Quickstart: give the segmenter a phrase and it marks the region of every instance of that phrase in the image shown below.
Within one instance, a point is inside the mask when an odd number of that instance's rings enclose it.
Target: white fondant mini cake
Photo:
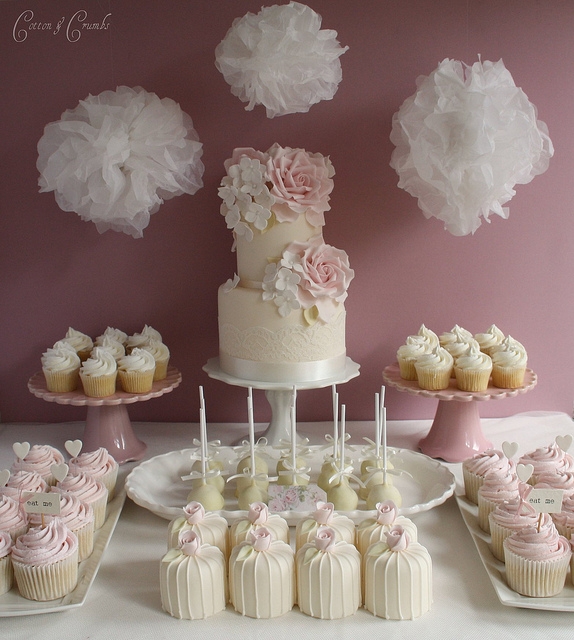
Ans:
[[[361,559],[359,553],[354,545],[343,541],[336,541],[335,531],[329,527],[323,527],[317,533],[313,541],[304,545],[298,550],[296,558],[298,602],[300,610],[307,615],[322,619],[337,619],[353,615],[361,604],[361,575],[360,571]]]
[[[204,544],[214,545],[220,549],[226,558],[229,556],[228,525],[227,520],[218,514],[206,512],[201,503],[193,501],[187,504],[182,510],[182,515],[172,520],[168,526],[168,548],[178,548],[180,536],[186,531],[192,531],[198,534]]]
[[[410,541],[417,541],[417,529],[415,524],[410,519],[399,515],[397,507],[393,501],[384,501],[376,505],[377,512],[375,518],[368,518],[364,520],[358,525],[356,533],[356,545],[360,553],[364,556],[370,546],[377,542],[386,541],[385,533],[389,531],[395,526],[401,525],[409,535]]]
[[[365,556],[364,568],[365,608],[377,616],[392,620],[414,619],[430,610],[432,601],[432,562],[427,550],[419,543],[410,541],[407,533],[402,527],[397,526],[386,533],[386,542],[376,543],[370,546]]]
[[[334,532],[337,541],[344,541],[351,544],[355,544],[355,525],[353,521],[345,515],[337,514],[332,503],[319,501],[316,505],[316,509],[310,518],[301,519],[296,526],[296,549],[298,550],[305,544],[312,542],[319,531],[327,527],[331,528]]]
[[[334,170],[328,158],[299,149],[283,148],[275,144],[265,153],[249,148],[235,149],[231,158],[224,163],[227,173],[218,192],[223,201],[221,212],[233,234],[237,257],[237,276],[220,287],[218,296],[219,320],[220,365],[223,371],[239,378],[270,382],[314,381],[332,377],[344,371],[346,362],[344,302],[349,284],[354,275],[345,252],[325,243],[323,239],[324,212],[330,209],[329,195],[333,187]]]
[[[271,534],[273,539],[289,543],[290,532],[288,523],[284,518],[277,514],[270,514],[267,505],[261,501],[250,504],[247,516],[238,519],[232,523],[230,530],[230,543],[232,548],[245,541],[251,532],[261,528],[266,528]]]
[[[270,532],[264,527],[250,533],[246,541],[235,547],[232,551],[229,564],[229,578],[230,600],[235,609],[243,615],[255,618],[272,618],[280,616],[291,610],[295,602],[296,587],[295,583],[294,554],[289,544],[279,540],[273,540]]]
[[[212,545],[202,544],[199,535],[188,529],[181,534],[179,547],[168,550],[160,563],[160,591],[162,606],[165,611],[174,617],[182,619],[204,619],[226,608],[227,590],[225,560],[221,550]]]

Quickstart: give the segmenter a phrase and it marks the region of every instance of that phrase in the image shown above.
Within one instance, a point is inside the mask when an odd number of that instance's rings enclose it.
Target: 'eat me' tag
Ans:
[[[49,515],[60,515],[60,502],[61,494],[54,492],[56,493],[30,493],[25,496],[24,508],[27,513],[35,513]]]
[[[559,489],[533,488],[528,497],[528,501],[538,513],[559,513],[562,509],[563,490]]]

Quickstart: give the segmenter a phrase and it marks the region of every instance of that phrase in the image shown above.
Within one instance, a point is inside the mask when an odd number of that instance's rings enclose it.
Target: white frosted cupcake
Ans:
[[[451,331],[440,334],[439,339],[440,345],[448,349],[449,345],[457,343],[468,343],[474,339],[472,334],[467,330],[457,324],[451,329]]]
[[[418,358],[415,365],[419,387],[426,390],[439,390],[448,388],[453,367],[453,357],[447,350],[439,346],[434,349],[433,351]]]
[[[125,347],[128,337],[126,333],[116,328],[108,326],[105,330],[104,333],[97,337],[94,343],[97,346],[101,346],[105,339],[108,337],[120,343]]]
[[[108,500],[108,491],[104,484],[86,473],[81,472],[74,474],[69,474],[52,489],[55,491],[64,492],[69,491],[73,493],[82,501],[88,504],[92,507],[94,515],[94,528],[96,531],[101,528],[105,521],[106,511],[106,507]]]
[[[26,533],[18,537],[12,549],[12,560],[14,571],[14,577],[21,595],[25,598],[38,601],[48,601],[63,597],[72,591],[76,587],[78,579],[78,542],[76,537],[59,519],[55,518],[44,527],[33,528]]]
[[[14,461],[11,468],[12,473],[16,473],[19,471],[28,471],[35,472],[42,476],[46,483],[51,486],[56,482],[52,472],[52,465],[59,465],[64,463],[64,455],[57,449],[49,445],[33,445],[23,459],[17,458]]]
[[[174,618],[193,620],[207,618],[226,609],[227,591],[226,572],[224,555],[218,547],[203,543],[198,533],[188,530],[181,533],[178,547],[170,549],[163,557],[160,566],[160,591],[162,608]]]
[[[177,548],[180,536],[186,531],[192,531],[198,535],[203,543],[212,545],[218,547],[222,552],[225,558],[228,559],[230,548],[229,544],[228,525],[227,520],[218,514],[209,512],[198,502],[194,501],[187,504],[182,510],[182,515],[172,520],[168,526],[168,548]]]
[[[96,346],[104,348],[110,352],[114,357],[117,361],[125,355],[125,348],[123,344],[118,340],[114,338],[110,335],[107,335],[102,337],[96,341]]]
[[[431,351],[440,346],[440,342],[439,338],[435,332],[429,329],[423,324],[422,324],[419,329],[419,331],[414,335],[422,337],[424,341],[428,346],[428,350]]]
[[[471,346],[466,354],[456,358],[454,365],[454,371],[458,388],[463,391],[472,392],[478,392],[487,390],[493,365],[490,356],[480,351],[477,343],[476,346]]]
[[[416,542],[418,534],[416,525],[409,519],[403,516],[399,515],[397,507],[394,502],[389,500],[377,504],[377,512],[375,518],[367,518],[360,523],[357,528],[356,540],[357,548],[363,557],[366,553],[368,548],[373,544],[377,542],[386,541],[386,533],[396,526],[401,526],[408,534],[411,541]]]
[[[485,333],[478,333],[474,335],[474,339],[478,342],[481,350],[488,355],[492,355],[493,350],[497,348],[505,339],[505,335],[496,325],[492,324]]]
[[[231,548],[245,541],[251,532],[261,528],[266,528],[271,534],[273,539],[289,543],[290,537],[289,525],[285,519],[278,514],[270,514],[267,505],[262,502],[255,502],[249,505],[248,513],[246,517],[242,517],[233,522],[230,529],[230,540]]]
[[[361,560],[359,552],[353,544],[343,541],[336,541],[335,531],[329,527],[323,527],[317,533],[312,541],[303,545],[296,554],[297,589],[298,597],[297,601],[299,608],[304,614],[321,619],[339,619],[355,614],[361,603]]]
[[[0,595],[8,592],[12,588],[13,580],[13,570],[11,556],[11,551],[13,543],[11,536],[8,532],[0,530]]]
[[[144,349],[134,348],[129,355],[122,356],[118,361],[118,375],[123,390],[128,393],[146,393],[151,391],[153,383],[156,364],[153,355]]]
[[[429,343],[421,336],[409,336],[404,344],[399,347],[396,354],[401,378],[408,381],[416,381],[417,379],[415,364],[418,358],[430,351]]]
[[[560,593],[564,587],[567,571],[569,567],[572,553],[570,542],[564,537],[559,535],[555,527],[542,527],[539,532],[538,527],[527,527],[509,536],[504,542],[504,547],[506,570],[506,579],[510,588],[524,596],[535,597],[551,597]]]
[[[116,390],[117,364],[113,354],[102,347],[95,347],[92,351],[90,357],[84,361],[80,370],[80,377],[85,395],[91,397],[106,397],[114,394]]]
[[[70,344],[60,341],[43,353],[41,359],[41,363],[48,391],[53,392],[70,392],[76,390],[79,384],[79,372],[81,364],[80,358],[75,350]]]
[[[254,618],[274,618],[283,615],[292,609],[296,599],[296,587],[293,549],[285,542],[273,539],[270,533],[265,527],[250,533],[247,539],[232,550],[229,565],[230,600],[235,610],[243,615]]]
[[[88,452],[84,452],[77,456],[70,459],[69,464],[72,473],[84,472],[103,483],[108,491],[108,501],[110,501],[114,496],[119,468],[119,465],[105,447],[100,447],[94,451]]]
[[[166,344],[160,341],[152,338],[147,343],[142,346],[142,349],[149,352],[154,357],[155,363],[154,381],[157,381],[165,379],[167,375],[168,366],[170,358],[170,352]]]
[[[126,344],[126,352],[130,353],[132,349],[138,347],[140,348],[148,344],[150,340],[156,340],[163,343],[162,335],[152,327],[146,324],[140,333],[135,333],[129,336],[128,336]]]
[[[334,531],[336,541],[343,541],[351,544],[355,544],[356,527],[353,521],[346,516],[335,512],[333,503],[318,501],[315,510],[310,518],[301,519],[296,526],[296,550],[298,550],[305,544],[313,542],[317,534],[323,529],[328,527]]]
[[[524,383],[527,361],[527,354],[523,345],[508,335],[503,342],[493,350],[491,356],[493,365],[492,374],[492,379],[494,387],[514,389],[521,387]]]
[[[73,347],[82,362],[88,358],[93,348],[93,340],[87,335],[70,327],[62,341],[67,343]]]

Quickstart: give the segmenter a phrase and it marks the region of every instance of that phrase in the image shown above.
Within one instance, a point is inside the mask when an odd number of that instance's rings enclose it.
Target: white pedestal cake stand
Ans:
[[[420,451],[433,458],[440,458],[448,462],[460,462],[493,446],[483,435],[478,406],[479,401],[496,400],[511,397],[527,392],[537,384],[537,376],[532,370],[527,369],[522,387],[514,389],[497,388],[491,385],[483,392],[467,392],[459,390],[453,379],[447,389],[436,391],[421,390],[416,381],[407,381],[401,378],[398,362],[384,368],[383,378],[387,384],[400,391],[423,397],[439,399],[434,420],[428,435],[419,442]]]
[[[154,382],[151,391],[147,393],[137,394],[117,390],[115,394],[102,398],[87,397],[81,389],[72,392],[62,393],[48,391],[43,373],[40,371],[30,378],[28,385],[30,392],[45,401],[74,406],[87,406],[87,416],[82,440],[84,451],[92,451],[104,446],[119,464],[139,460],[145,455],[147,445],[139,440],[133,431],[126,405],[155,398],[170,392],[180,384],[182,377],[178,370],[170,366],[164,380]]]
[[[203,368],[210,377],[235,386],[257,389],[263,389],[272,411],[272,416],[269,426],[264,432],[258,433],[256,437],[265,437],[270,446],[278,445],[282,441],[291,441],[291,422],[290,407],[293,385],[298,390],[316,389],[345,383],[359,375],[359,365],[347,357],[345,369],[340,375],[330,378],[305,382],[290,383],[286,382],[277,383],[265,382],[237,378],[222,371],[220,367],[219,358],[210,359]]]

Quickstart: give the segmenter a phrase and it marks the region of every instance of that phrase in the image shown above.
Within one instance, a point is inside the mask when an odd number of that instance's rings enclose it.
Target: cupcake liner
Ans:
[[[77,548],[71,555],[59,561],[42,565],[28,565],[13,560],[14,577],[20,593],[24,598],[39,601],[47,601],[57,599],[69,593],[76,587],[78,579],[78,553]]]
[[[415,381],[418,379],[416,370],[415,365],[415,359],[408,359],[398,358],[399,369],[401,378],[408,381]]]
[[[465,491],[466,496],[468,500],[477,505],[478,503],[478,489],[482,486],[484,479],[483,477],[475,474],[468,470],[463,466],[463,475]]]
[[[78,562],[81,562],[87,558],[92,554],[94,546],[94,521],[89,521],[84,525],[76,529],[70,529],[76,536],[78,540]]]
[[[45,369],[43,371],[48,391],[53,392],[73,392],[78,386],[80,381],[79,378],[79,367],[73,370],[63,371],[49,371]]]
[[[524,596],[533,597],[551,597],[560,593],[564,587],[568,568],[571,561],[571,553],[560,557],[546,560],[533,560],[521,557],[505,547],[506,578],[510,588]]]
[[[486,533],[490,534],[490,522],[489,517],[490,513],[494,511],[497,507],[498,503],[486,499],[480,495],[478,497],[478,523],[480,528]]]
[[[94,514],[94,531],[96,531],[102,527],[105,521],[106,514],[107,498],[107,492],[95,501],[89,503],[93,510]],[[89,501],[83,498],[85,502]]]
[[[525,368],[501,367],[494,364],[492,371],[492,381],[494,386],[498,388],[505,388],[514,389],[523,386],[525,372]]]
[[[128,393],[146,393],[151,391],[154,378],[154,369],[146,371],[124,371],[120,369],[118,372],[118,377],[123,390]]]
[[[510,529],[502,526],[490,517],[489,518],[489,525],[491,537],[490,545],[493,556],[502,562],[505,562],[504,553],[504,540],[513,533]]]
[[[448,388],[450,382],[450,378],[452,367],[447,369],[439,369],[421,368],[417,369],[417,375],[419,387],[426,390],[439,390]]]
[[[491,371],[490,369],[483,370],[461,369],[455,367],[454,369],[457,386],[461,391],[473,392],[486,391],[489,383]]]
[[[161,360],[156,360],[156,366],[153,378],[153,382],[163,380],[167,377],[167,373],[169,358]]]
[[[99,376],[88,376],[80,374],[84,392],[86,396],[93,397],[106,397],[114,394],[116,390],[117,371],[112,374]]]
[[[572,539],[572,533],[574,529],[570,526],[560,523],[559,523],[554,520],[554,523],[559,534],[570,540]]]
[[[8,592],[12,588],[13,582],[13,568],[10,554],[0,559],[0,595]]]

